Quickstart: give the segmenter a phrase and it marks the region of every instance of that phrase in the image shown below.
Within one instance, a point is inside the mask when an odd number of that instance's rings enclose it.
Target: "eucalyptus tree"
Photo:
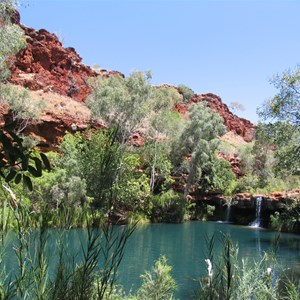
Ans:
[[[195,94],[193,90],[190,88],[182,84],[179,84],[177,87],[179,92],[182,96],[183,98],[183,102],[190,102],[190,101],[194,95]]]
[[[23,31],[18,25],[12,23],[11,19],[16,10],[16,1],[10,0],[1,0],[0,3],[0,80],[6,79],[9,74],[9,58],[14,54],[18,53],[26,44]]]
[[[145,156],[150,168],[150,186],[151,192],[153,192],[157,175],[160,175],[164,177],[170,174],[171,170],[170,154],[171,150],[171,146],[177,139],[183,127],[183,119],[176,111],[172,110],[172,106],[180,100],[181,98],[174,88],[166,87],[160,88],[155,89],[154,105],[153,105],[151,113],[149,115],[149,120],[145,137]]]
[[[50,166],[46,156],[41,153],[39,158],[35,155],[33,150],[24,146],[23,139],[16,135],[16,122],[11,123],[6,121],[5,124],[0,127],[0,175],[7,183],[13,180],[17,184],[23,181],[26,186],[32,191],[32,183],[30,177],[31,175],[37,177],[41,176],[43,167],[46,166],[50,170]],[[10,0],[1,0],[0,3],[0,103],[6,99],[11,91],[2,82],[9,74],[9,67],[10,57],[15,54],[26,45],[22,29],[17,25],[12,23],[12,17],[16,10],[16,1]]]
[[[17,1],[9,0],[1,0],[0,3],[0,104],[6,104],[11,113],[12,121],[16,121],[15,132],[18,134],[22,132],[26,127],[30,120],[38,119],[41,107],[41,103],[34,103],[29,99],[29,95],[26,90],[21,92],[17,91],[14,87],[6,83],[2,83],[2,81],[8,78],[10,71],[9,72],[10,65],[13,61],[13,56],[26,46],[26,42],[24,33],[20,26],[11,22],[16,13],[17,5]]]
[[[293,70],[290,69],[284,72],[273,77],[270,81],[279,92],[273,97],[267,100],[263,105],[258,111],[259,115],[265,120],[286,122],[295,126],[300,127],[300,64]]]
[[[278,93],[273,97],[264,102],[263,106],[258,109],[258,113],[262,120],[269,122],[264,125],[269,135],[271,141],[275,144],[276,148],[275,155],[278,160],[277,167],[277,171],[286,171],[292,174],[300,174],[300,64],[293,70],[290,69],[272,78],[271,83],[278,89]]]
[[[158,161],[169,151],[166,146],[174,132],[178,132],[178,116],[175,112],[171,112],[172,107],[181,97],[179,93],[173,88],[169,87],[151,86],[150,83],[151,76],[149,72],[145,73],[141,72],[134,72],[128,77],[114,76],[107,78],[98,78],[91,81],[92,92],[88,99],[87,104],[91,110],[93,118],[103,120],[109,128],[116,128],[119,141],[124,152],[126,143],[130,142],[130,136],[136,131],[141,129],[144,133],[144,138],[146,146],[145,156],[150,168],[150,180],[151,192],[154,189],[155,177]]]
[[[178,157],[185,158],[188,162],[188,166],[187,168],[188,174],[184,191],[183,199],[183,203],[187,198],[191,185],[200,180],[204,172],[208,172],[212,165],[212,159],[219,143],[219,137],[225,133],[225,127],[223,124],[223,119],[215,112],[207,106],[205,102],[202,102],[192,105],[189,112],[189,120],[181,135],[180,143],[177,148],[174,155]]]
[[[150,188],[152,193],[155,189],[155,185],[157,177],[164,178],[170,176],[172,168],[171,157],[172,144],[177,143],[179,138],[180,134],[184,127],[184,121],[181,115],[177,112],[169,110],[170,111],[163,111],[159,112],[152,117],[151,121],[146,138],[145,152],[144,155],[146,158],[150,168]]]
[[[92,92],[87,101],[87,105],[91,109],[92,117],[104,121],[109,128],[117,128],[119,141],[124,146],[131,136],[142,124],[142,122],[151,108],[153,92],[153,88],[149,85],[151,77],[150,73],[134,72],[128,77],[124,78],[118,75],[107,78],[99,77],[93,80],[91,80]]]

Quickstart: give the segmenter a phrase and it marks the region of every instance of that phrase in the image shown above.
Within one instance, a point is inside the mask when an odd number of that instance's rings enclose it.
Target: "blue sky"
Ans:
[[[73,46],[87,65],[99,64],[101,68],[120,71],[128,76],[132,70],[151,70],[153,75],[152,84],[170,83],[175,85],[182,84],[190,87],[197,93],[206,93],[211,92],[219,95],[226,104],[235,101],[243,104],[245,111],[236,112],[240,116],[257,123],[256,108],[277,92],[268,81],[272,76],[289,68],[293,68],[299,63],[300,45],[299,31],[300,0],[233,1],[221,0],[217,1],[201,0],[196,1],[182,0],[154,0],[150,1],[142,0],[23,0],[20,9],[22,24],[38,29],[44,28],[60,37],[66,47]]]

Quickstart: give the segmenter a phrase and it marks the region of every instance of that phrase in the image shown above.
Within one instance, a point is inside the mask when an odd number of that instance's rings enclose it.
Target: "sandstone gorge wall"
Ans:
[[[31,90],[36,91],[49,92],[67,96],[77,101],[84,102],[91,91],[87,83],[87,78],[99,75],[106,77],[114,75],[125,76],[121,73],[116,71],[99,70],[97,72],[89,67],[82,63],[82,59],[77,53],[74,48],[64,48],[56,35],[50,33],[44,29],[37,30],[21,25],[18,13],[17,12],[14,18],[15,23],[19,24],[24,31],[28,46],[17,55],[14,62],[11,67],[11,74],[10,81],[15,84],[23,86]],[[223,118],[228,131],[231,131],[242,137],[247,142],[252,140],[254,136],[255,127],[250,121],[240,118],[232,113],[219,97],[210,93],[208,94],[194,95],[189,103],[182,103],[175,106],[176,110],[182,113],[186,113],[189,106],[200,101],[206,101],[210,107],[219,113]],[[59,119],[64,117],[55,115],[55,111],[52,111],[53,119],[48,122],[48,126],[54,122],[61,122]],[[44,125],[38,124],[41,128],[40,133],[47,132],[47,130],[42,128]]]

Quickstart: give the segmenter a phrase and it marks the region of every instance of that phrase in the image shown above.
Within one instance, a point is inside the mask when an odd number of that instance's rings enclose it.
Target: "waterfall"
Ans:
[[[261,212],[262,200],[262,196],[261,198],[260,196],[256,198],[256,214],[255,218],[256,217],[254,221],[252,221],[249,225],[252,227],[260,227],[260,222]]]
[[[225,222],[228,223],[229,223],[230,219],[231,204],[229,202],[226,207],[226,213]]]

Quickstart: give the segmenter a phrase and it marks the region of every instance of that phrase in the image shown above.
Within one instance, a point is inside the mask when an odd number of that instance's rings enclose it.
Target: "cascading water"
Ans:
[[[260,227],[261,215],[262,199],[262,197],[257,197],[256,200],[256,216],[255,220],[250,223],[249,225],[252,227]]]
[[[232,203],[227,203],[226,209],[226,213],[225,222],[228,223],[229,223],[230,219],[231,204]]]

